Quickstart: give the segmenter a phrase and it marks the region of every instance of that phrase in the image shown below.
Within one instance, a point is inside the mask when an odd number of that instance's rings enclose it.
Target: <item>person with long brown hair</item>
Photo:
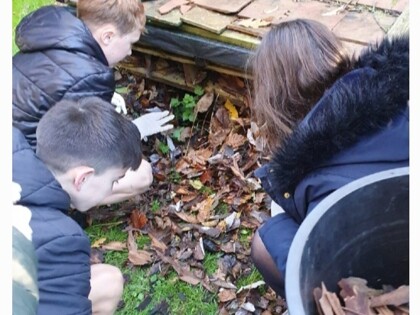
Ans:
[[[250,62],[253,75],[253,101],[251,105],[252,117],[259,125],[266,141],[271,160],[255,172],[275,206],[280,206],[283,211],[266,221],[257,231],[252,241],[251,257],[267,283],[280,295],[284,297],[284,292],[287,256],[294,237],[300,225],[321,200],[339,188],[353,180],[380,171],[409,165],[409,125],[408,112],[409,90],[409,36],[386,37],[364,49],[357,57],[347,53],[341,41],[324,25],[316,21],[304,19],[297,19],[280,23],[272,28],[263,38]]]

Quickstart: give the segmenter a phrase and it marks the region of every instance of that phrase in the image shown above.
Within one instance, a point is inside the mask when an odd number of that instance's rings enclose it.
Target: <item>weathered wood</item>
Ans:
[[[372,14],[373,13],[367,12],[358,13],[354,12],[348,12],[344,18],[333,28],[333,32],[340,38],[347,41],[364,45],[374,42],[381,39],[385,34],[384,30],[379,26]]]
[[[182,24],[181,17],[182,15],[179,9],[175,9],[166,14],[162,14],[158,11],[161,6],[164,5],[167,0],[156,0],[154,1],[148,1],[143,3],[145,10],[146,16],[149,20],[169,25],[177,27]]]
[[[232,22],[236,18],[232,16],[225,15],[215,12],[196,6],[187,12],[185,15],[181,16],[181,20],[186,23],[196,26],[215,33],[219,34],[226,29],[226,26]]]
[[[189,58],[175,55],[159,50],[138,46],[134,46],[132,51],[137,51],[143,54],[148,55],[159,57],[168,60],[174,61],[182,64],[186,64],[195,65],[195,61]],[[206,69],[220,73],[247,79],[251,79],[251,76],[245,72],[217,65],[211,64],[206,64],[205,69]]]
[[[390,36],[396,36],[409,33],[409,7],[407,6],[405,10],[403,12],[396,20],[394,24],[392,25],[387,34]]]
[[[224,13],[229,14],[237,13],[238,12],[252,1],[253,0],[194,0],[194,3],[205,8]]]

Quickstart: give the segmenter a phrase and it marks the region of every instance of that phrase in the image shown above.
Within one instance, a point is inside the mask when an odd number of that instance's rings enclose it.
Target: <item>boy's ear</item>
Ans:
[[[107,24],[100,28],[99,33],[100,31],[99,38],[102,44],[106,46],[110,44],[115,36],[117,31],[115,27],[111,24]]]
[[[85,182],[92,176],[94,175],[95,171],[93,168],[85,166],[79,166],[74,169],[73,168],[74,175],[73,182],[74,186],[77,191],[80,191]]]

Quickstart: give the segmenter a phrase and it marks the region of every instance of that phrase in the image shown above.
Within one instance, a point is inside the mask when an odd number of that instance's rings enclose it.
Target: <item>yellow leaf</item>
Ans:
[[[203,186],[203,185],[200,180],[190,180],[189,182],[191,186],[197,190],[200,190]]]
[[[231,120],[235,120],[238,119],[238,112],[233,104],[227,99],[224,105],[224,106],[229,112],[229,116]]]
[[[97,240],[91,245],[92,248],[96,248],[101,246],[106,240],[106,238],[101,238]]]

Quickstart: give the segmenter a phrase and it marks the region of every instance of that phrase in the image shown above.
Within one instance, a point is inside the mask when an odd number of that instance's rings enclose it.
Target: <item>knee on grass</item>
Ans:
[[[114,314],[122,297],[124,284],[124,279],[120,269],[114,266],[105,264],[92,265],[91,292],[89,297],[92,302],[92,306],[93,314]]]

